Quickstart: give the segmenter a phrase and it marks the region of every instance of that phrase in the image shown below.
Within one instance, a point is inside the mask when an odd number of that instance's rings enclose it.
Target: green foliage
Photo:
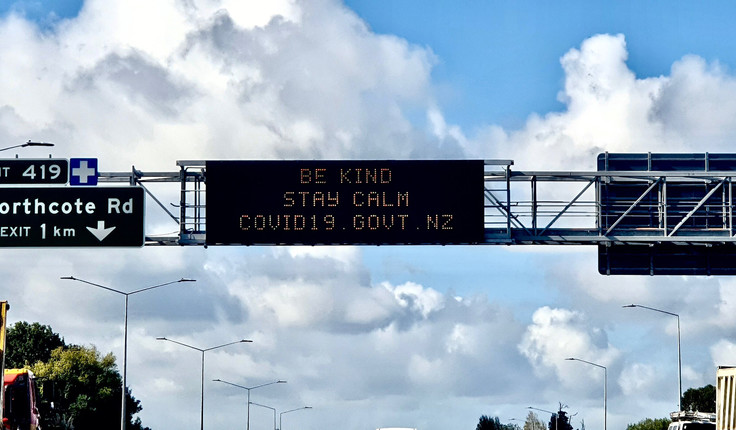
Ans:
[[[684,410],[715,413],[716,399],[716,390],[714,385],[710,384],[703,387],[695,389],[696,388],[691,388],[685,391],[682,398],[682,406]]]
[[[545,425],[533,411],[529,411],[526,418],[523,428],[523,430],[544,430]]]
[[[690,411],[708,412],[715,413],[715,408],[716,394],[714,386],[710,384],[700,388],[691,388],[685,391],[682,397],[682,406],[683,410]],[[654,419],[648,418],[637,423],[628,425],[626,430],[667,430],[671,420],[667,418]]]
[[[7,342],[5,362],[5,368],[22,368],[30,366],[39,361],[48,361],[51,356],[51,351],[59,347],[65,346],[64,341],[58,334],[54,333],[50,327],[46,325],[42,325],[37,322],[30,324],[26,322],[18,322],[8,328],[6,342]]]
[[[498,417],[491,417],[484,415],[480,417],[479,422],[476,427],[476,430],[519,430],[519,426],[512,424],[501,424]]]
[[[667,418],[654,419],[648,418],[633,424],[629,424],[626,430],[667,430],[671,420]]]
[[[71,424],[75,429],[112,428],[115,422],[119,423],[121,378],[116,369],[114,356],[110,354],[103,356],[94,348],[73,347],[68,349],[58,348],[52,351],[50,359],[46,362],[37,362],[31,369],[39,379],[45,380],[42,396],[46,397],[50,393],[46,392],[50,382],[53,388],[56,407],[59,416],[56,421]]]
[[[476,430],[500,430],[501,425],[497,416],[492,418],[486,415],[482,415],[479,420],[479,422],[476,427]]]
[[[558,413],[552,415],[549,422],[548,427],[549,430],[573,430],[573,428],[569,421],[569,417],[568,417],[566,412],[562,410],[563,405],[561,403]]]
[[[120,428],[120,419],[122,379],[117,369],[114,356],[110,354],[102,355],[93,347],[67,346],[59,335],[53,332],[49,326],[43,326],[37,323],[18,322],[8,329],[7,344],[6,367],[28,367],[35,373],[40,389],[41,428],[45,430],[91,430]],[[126,399],[127,430],[151,430],[142,426],[139,418],[133,420],[133,416],[142,410],[140,403],[128,391]],[[50,406],[53,401],[54,407]]]

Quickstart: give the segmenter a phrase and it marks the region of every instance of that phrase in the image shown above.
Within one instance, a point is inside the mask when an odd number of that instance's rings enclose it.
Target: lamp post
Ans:
[[[127,370],[128,318],[128,308],[129,296],[135,294],[176,283],[185,282],[196,282],[196,280],[183,278],[181,279],[143,288],[129,292],[125,292],[109,287],[98,284],[71,276],[61,277],[62,280],[71,280],[80,282],[125,296],[124,329],[123,364],[121,414],[121,430],[125,430],[126,421],[126,410],[127,378]],[[40,146],[50,145],[54,144],[46,144]],[[27,145],[33,142],[29,141]]]
[[[251,404],[250,397],[250,391],[254,389],[280,383],[288,383],[284,380],[279,380],[258,385],[251,387],[247,387],[219,379],[212,380],[216,382],[221,382],[235,387],[247,390],[247,421],[246,426],[247,430],[249,430],[250,405]]]
[[[529,406],[527,409],[540,411],[543,412],[553,414],[551,415],[555,416],[555,430],[558,430],[558,428],[559,414],[555,412],[550,411]]]
[[[572,358],[566,358],[566,360],[573,361],[578,361],[594,366],[604,369],[604,430],[607,430],[607,368],[604,366],[595,363],[580,359],[570,357]]]
[[[272,407],[265,405],[249,401],[249,405],[251,404],[265,408],[271,409],[273,411],[274,417],[273,421],[274,423],[274,430],[276,430],[276,409]]]
[[[515,418],[510,418],[509,421],[517,421],[521,422],[523,420]],[[524,426],[519,426],[518,424],[514,424],[514,425],[516,428],[520,428]],[[534,430],[533,426],[533,422],[532,425],[532,430]]]
[[[156,339],[158,340],[171,342],[188,348],[201,352],[201,396],[200,419],[200,429],[204,430],[203,422],[204,410],[204,380],[205,358],[205,352],[224,347],[239,343],[250,343],[252,340],[243,339],[236,341],[223,344],[208,348],[203,349],[164,337],[157,337]]]
[[[27,142],[23,144],[13,145],[8,147],[0,148],[0,151],[10,150],[11,149],[23,147],[51,147],[56,146],[52,143],[42,142],[33,142],[29,139]]]
[[[517,418],[511,418],[511,420],[523,421],[525,426],[525,424],[530,421],[531,425],[531,430],[537,430],[535,425],[539,422],[539,418],[535,413],[530,410],[525,420],[515,419]],[[542,429],[544,429],[544,426],[542,426]]]
[[[312,409],[312,407],[308,406],[304,406],[302,407],[293,409],[285,411],[279,413],[279,423],[278,430],[282,430],[282,416],[287,413],[293,412],[306,409]]]
[[[682,411],[682,372],[681,349],[680,321],[679,315],[678,314],[662,310],[646,306],[637,304],[630,304],[622,306],[625,308],[642,308],[661,313],[676,317],[677,321],[677,343],[678,365],[678,389],[679,393],[678,400],[678,411]]]

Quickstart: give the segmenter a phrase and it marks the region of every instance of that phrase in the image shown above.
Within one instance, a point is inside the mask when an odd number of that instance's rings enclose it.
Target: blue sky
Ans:
[[[731,24],[736,8],[731,2],[616,1],[516,1],[236,0],[90,0],[80,1],[0,1],[0,141],[51,141],[55,158],[97,157],[102,171],[177,171],[176,160],[513,158],[515,170],[592,170],[598,152],[733,152],[736,139],[736,28]],[[562,401],[589,428],[602,428],[601,373],[563,360],[570,355],[609,366],[609,425],[619,428],[644,418],[666,416],[676,405],[674,320],[620,307],[635,302],[681,313],[685,388],[713,382],[715,364],[729,364],[736,352],[734,283],[730,278],[606,277],[597,274],[595,247],[380,246],[376,247],[218,247],[210,246],[105,250],[13,250],[12,264],[0,265],[1,295],[12,303],[11,319],[48,323],[71,343],[91,344],[121,356],[121,305],[116,297],[56,281],[69,275],[118,288],[137,288],[186,277],[199,281],[175,292],[161,291],[133,300],[129,376],[134,395],[143,402],[142,423],[156,430],[188,425],[199,418],[198,358],[155,342],[158,335],[193,343],[228,342],[233,333],[255,339],[245,350],[209,355],[207,375],[247,386],[282,378],[290,383],[259,395],[259,400],[283,410],[309,403],[315,410],[298,415],[302,429],[403,427],[431,430],[474,427],[480,414],[523,419],[530,404],[549,410]],[[208,384],[207,422],[224,427],[238,421],[243,396]],[[150,201],[145,220],[148,234],[169,233],[177,227]],[[149,185],[164,204],[178,202],[179,189]],[[22,157],[46,158],[47,149],[25,148]],[[267,413],[253,427],[271,425]],[[570,198],[554,189],[550,200]],[[73,318],[58,309],[76,309]]]
[[[439,58],[432,76],[448,88],[443,100],[449,120],[470,128],[489,123],[517,126],[532,112],[543,113],[563,108],[556,98],[564,77],[558,61],[564,53],[584,39],[598,33],[625,34],[629,50],[629,66],[640,78],[668,74],[673,62],[688,54],[696,54],[710,61],[717,60],[730,67],[735,62],[736,38],[730,20],[736,12],[736,5],[727,1],[690,2],[686,1],[623,1],[587,0],[554,2],[536,1],[488,1],[474,0],[461,2],[409,0],[385,1],[349,0],[345,3],[358,13],[376,33],[397,35],[421,46],[428,46]]]
[[[28,18],[39,23],[43,26],[47,26],[60,19],[75,17],[78,14],[83,2],[78,0],[22,0],[18,1],[10,0],[2,0],[0,3],[0,13],[4,14],[10,11],[21,13]]]

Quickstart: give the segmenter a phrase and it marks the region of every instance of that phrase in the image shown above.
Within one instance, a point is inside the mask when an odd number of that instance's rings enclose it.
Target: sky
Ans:
[[[736,8],[731,2],[471,1],[282,0],[266,2],[215,0],[167,0],[5,1],[0,1],[0,139],[7,147],[30,139],[55,143],[56,147],[18,149],[19,157],[98,157],[101,172],[177,171],[176,160],[407,159],[512,159],[517,170],[593,170],[599,152],[731,152],[736,134],[736,29],[731,24]],[[141,422],[155,430],[190,427],[199,422],[200,353],[155,339],[163,336],[205,349],[246,337],[254,341],[206,353],[205,427],[243,426],[246,391],[211,381],[215,378],[250,387],[282,379],[289,382],[252,390],[251,400],[283,412],[306,405],[313,408],[282,415],[284,429],[411,427],[426,430],[474,428],[481,415],[498,416],[502,422],[525,419],[529,406],[552,411],[563,403],[576,428],[603,428],[603,375],[600,368],[564,359],[573,356],[608,368],[608,425],[617,429],[646,418],[661,418],[677,408],[677,325],[674,317],[621,306],[634,302],[680,314],[683,389],[714,383],[716,366],[736,364],[735,281],[728,277],[606,277],[598,274],[596,248],[572,246],[503,247],[487,246],[207,247],[4,249],[0,298],[11,302],[9,320],[47,323],[69,343],[90,345],[122,357],[123,298],[61,277],[72,276],[129,292],[184,277],[198,280],[130,296],[128,381],[133,395],[142,402]],[[150,234],[175,231],[177,227],[149,200],[145,228]],[[251,428],[270,428],[274,418],[270,409],[252,407]],[[178,203],[177,185],[152,187],[161,201]]]

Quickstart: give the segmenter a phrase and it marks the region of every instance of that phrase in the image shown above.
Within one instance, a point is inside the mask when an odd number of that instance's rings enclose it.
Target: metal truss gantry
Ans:
[[[657,244],[665,243],[697,245],[736,244],[733,219],[733,198],[732,185],[736,171],[679,170],[675,171],[514,171],[512,160],[486,160],[484,173],[484,245],[584,245]],[[206,161],[178,161],[179,172],[142,172],[134,168],[129,172],[100,173],[99,182],[123,182],[142,186],[154,204],[148,204],[147,211],[160,210],[179,227],[175,233],[152,233],[146,235],[145,246],[204,246],[206,238]],[[172,189],[166,195],[170,197],[178,195],[178,202],[163,202],[150,185],[156,183],[178,183],[178,190]]]
[[[658,244],[707,245],[736,243],[733,220],[733,200],[732,183],[736,172],[691,170],[665,171],[512,171],[510,162],[499,167],[497,163],[487,163],[485,175],[485,243],[513,245],[581,245]]]

